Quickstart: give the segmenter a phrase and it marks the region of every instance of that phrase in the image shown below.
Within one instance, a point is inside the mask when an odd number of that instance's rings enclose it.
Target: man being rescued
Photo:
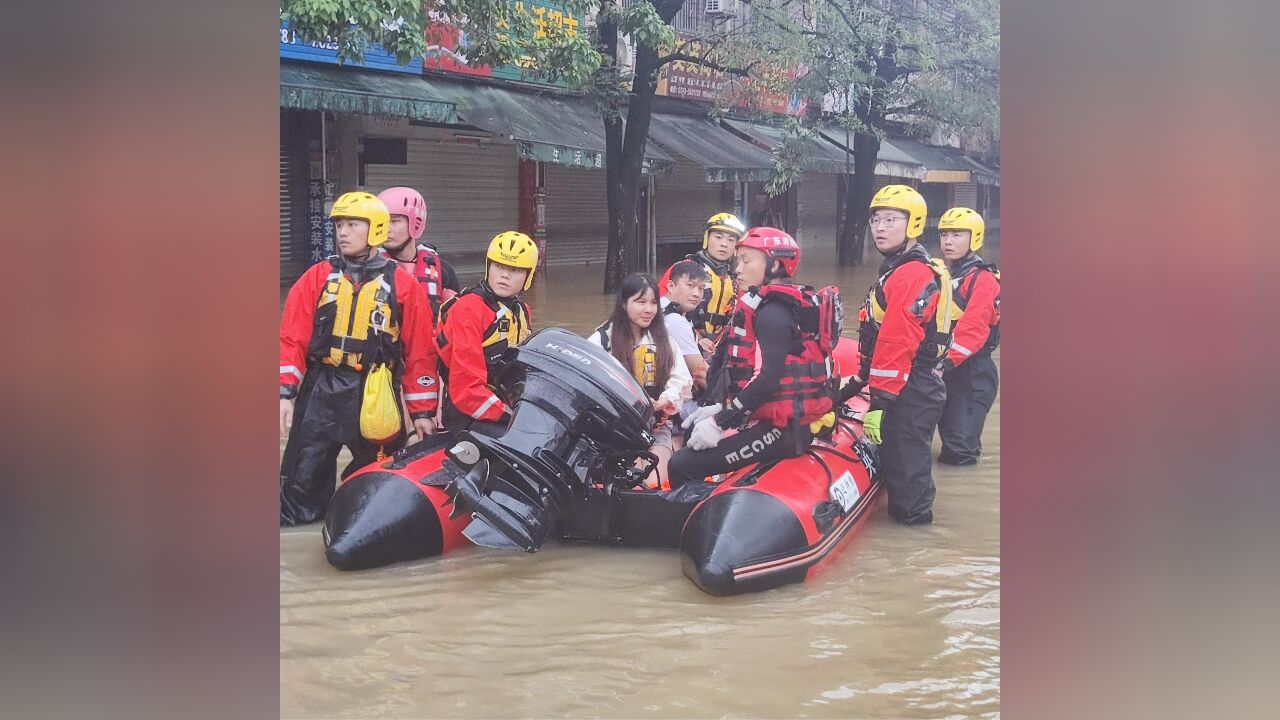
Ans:
[[[735,215],[728,213],[717,213],[708,219],[703,235],[701,250],[685,258],[699,263],[704,267],[706,275],[705,291],[699,304],[688,316],[697,334],[701,350],[709,355],[714,349],[713,339],[728,322],[735,302],[734,270],[733,265],[736,243],[747,229]],[[668,283],[672,278],[670,267],[659,281],[660,294],[665,296]]]
[[[494,237],[487,250],[485,274],[481,282],[442,304],[437,339],[439,351],[439,372],[444,390],[442,421],[446,430],[457,431],[479,424],[477,429],[507,427],[511,412],[506,402],[495,393],[492,381],[500,370],[504,351],[522,343],[531,332],[531,313],[519,295],[531,286],[538,260],[538,249],[533,240],[522,232],[508,231]]]
[[[708,382],[708,400],[723,396],[723,401],[702,407],[685,419],[681,426],[692,431],[688,444],[674,455],[668,468],[673,489],[754,463],[801,455],[814,439],[810,425],[832,413],[835,388],[829,349],[824,349],[819,292],[793,281],[800,259],[800,248],[790,235],[776,228],[756,227],[745,233],[737,248],[739,286],[746,290],[739,295],[729,326],[713,361]],[[742,427],[735,435],[724,436],[725,429]]]
[[[337,457],[344,444],[354,457],[343,472],[343,477],[375,460],[379,452],[393,451],[405,443],[402,419],[397,437],[363,438],[360,421],[366,378],[375,367],[387,366],[403,391],[402,397],[419,438],[434,432],[438,397],[435,373],[436,356],[430,308],[419,282],[377,250],[388,239],[389,214],[384,204],[369,193],[355,192],[340,196],[332,208],[339,254],[310,267],[289,290],[282,316],[280,334],[280,422],[288,438],[281,464],[280,525],[288,526],[321,520],[334,490]]]

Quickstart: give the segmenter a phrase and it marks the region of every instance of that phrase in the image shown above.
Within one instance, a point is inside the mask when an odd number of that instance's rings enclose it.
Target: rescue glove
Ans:
[[[723,409],[721,404],[717,403],[709,406],[700,407],[683,420],[681,424],[682,429],[687,430],[695,426],[695,424],[705,418],[713,416],[720,412]]]
[[[714,414],[703,418],[696,423],[687,445],[691,449],[697,451],[712,448],[720,442],[723,430],[716,423]]]
[[[863,426],[866,438],[874,444],[878,445],[882,443],[881,430],[881,425],[884,411],[880,409],[874,409],[867,412],[863,417]]]

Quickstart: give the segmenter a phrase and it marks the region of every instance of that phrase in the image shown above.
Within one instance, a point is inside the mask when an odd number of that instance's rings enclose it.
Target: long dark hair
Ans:
[[[655,301],[659,303],[659,309],[648,329],[656,347],[656,382],[659,389],[664,388],[669,378],[675,361],[661,310],[657,282],[653,276],[641,273],[635,273],[624,278],[618,289],[614,308],[608,322],[612,330],[610,353],[629,371],[633,370],[634,364],[633,352],[642,335],[636,336],[626,310],[626,305],[629,300],[641,295],[647,290],[652,291]]]

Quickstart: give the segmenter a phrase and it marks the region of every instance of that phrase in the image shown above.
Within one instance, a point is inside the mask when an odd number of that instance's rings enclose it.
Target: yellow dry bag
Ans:
[[[373,443],[383,443],[394,439],[402,430],[402,422],[398,400],[392,384],[393,375],[388,365],[380,364],[373,367],[366,377],[360,414],[360,432],[363,437]]]

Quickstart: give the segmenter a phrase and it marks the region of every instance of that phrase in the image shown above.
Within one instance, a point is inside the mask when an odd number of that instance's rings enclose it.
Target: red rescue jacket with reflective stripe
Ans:
[[[866,307],[860,315],[862,325],[860,332],[864,368],[873,399],[878,397],[891,403],[896,400],[914,367],[931,368],[938,359],[935,349],[922,347],[929,339],[929,331],[934,322],[938,301],[938,278],[929,264],[929,255],[918,243],[910,250],[886,260],[881,267],[881,274],[868,296],[868,307],[873,300],[883,308],[883,319],[878,325]]]
[[[953,271],[954,301],[963,313],[953,329],[953,336],[947,356],[948,363],[953,367],[960,365],[971,357],[992,351],[999,345],[1000,301],[1000,284],[995,266],[973,255]]]
[[[319,364],[327,354],[327,343],[317,342],[316,333],[335,334],[333,325],[342,325],[337,333],[345,333],[354,324],[368,319],[334,316],[328,328],[316,329],[316,319],[319,302],[333,274],[338,272],[336,260],[325,260],[311,267],[295,283],[289,291],[281,318],[280,341],[280,375],[281,397],[296,397],[300,384],[308,369]],[[420,417],[434,414],[438,405],[438,384],[435,371],[436,351],[432,321],[428,303],[419,283],[398,266],[392,276],[395,293],[395,311],[400,317],[391,319],[399,328],[399,334],[392,344],[401,348],[398,358],[388,358],[401,367],[402,391],[409,415]],[[326,353],[317,352],[323,344]],[[355,287],[357,291],[367,283]]]
[[[502,299],[493,294],[482,281],[478,287],[470,288],[443,305],[437,342],[439,347],[439,374],[446,386],[446,399],[463,414],[478,420],[500,421],[508,406],[494,393],[489,384],[498,360],[507,348],[519,344],[528,336],[531,326],[531,315],[527,305],[517,299]]]

